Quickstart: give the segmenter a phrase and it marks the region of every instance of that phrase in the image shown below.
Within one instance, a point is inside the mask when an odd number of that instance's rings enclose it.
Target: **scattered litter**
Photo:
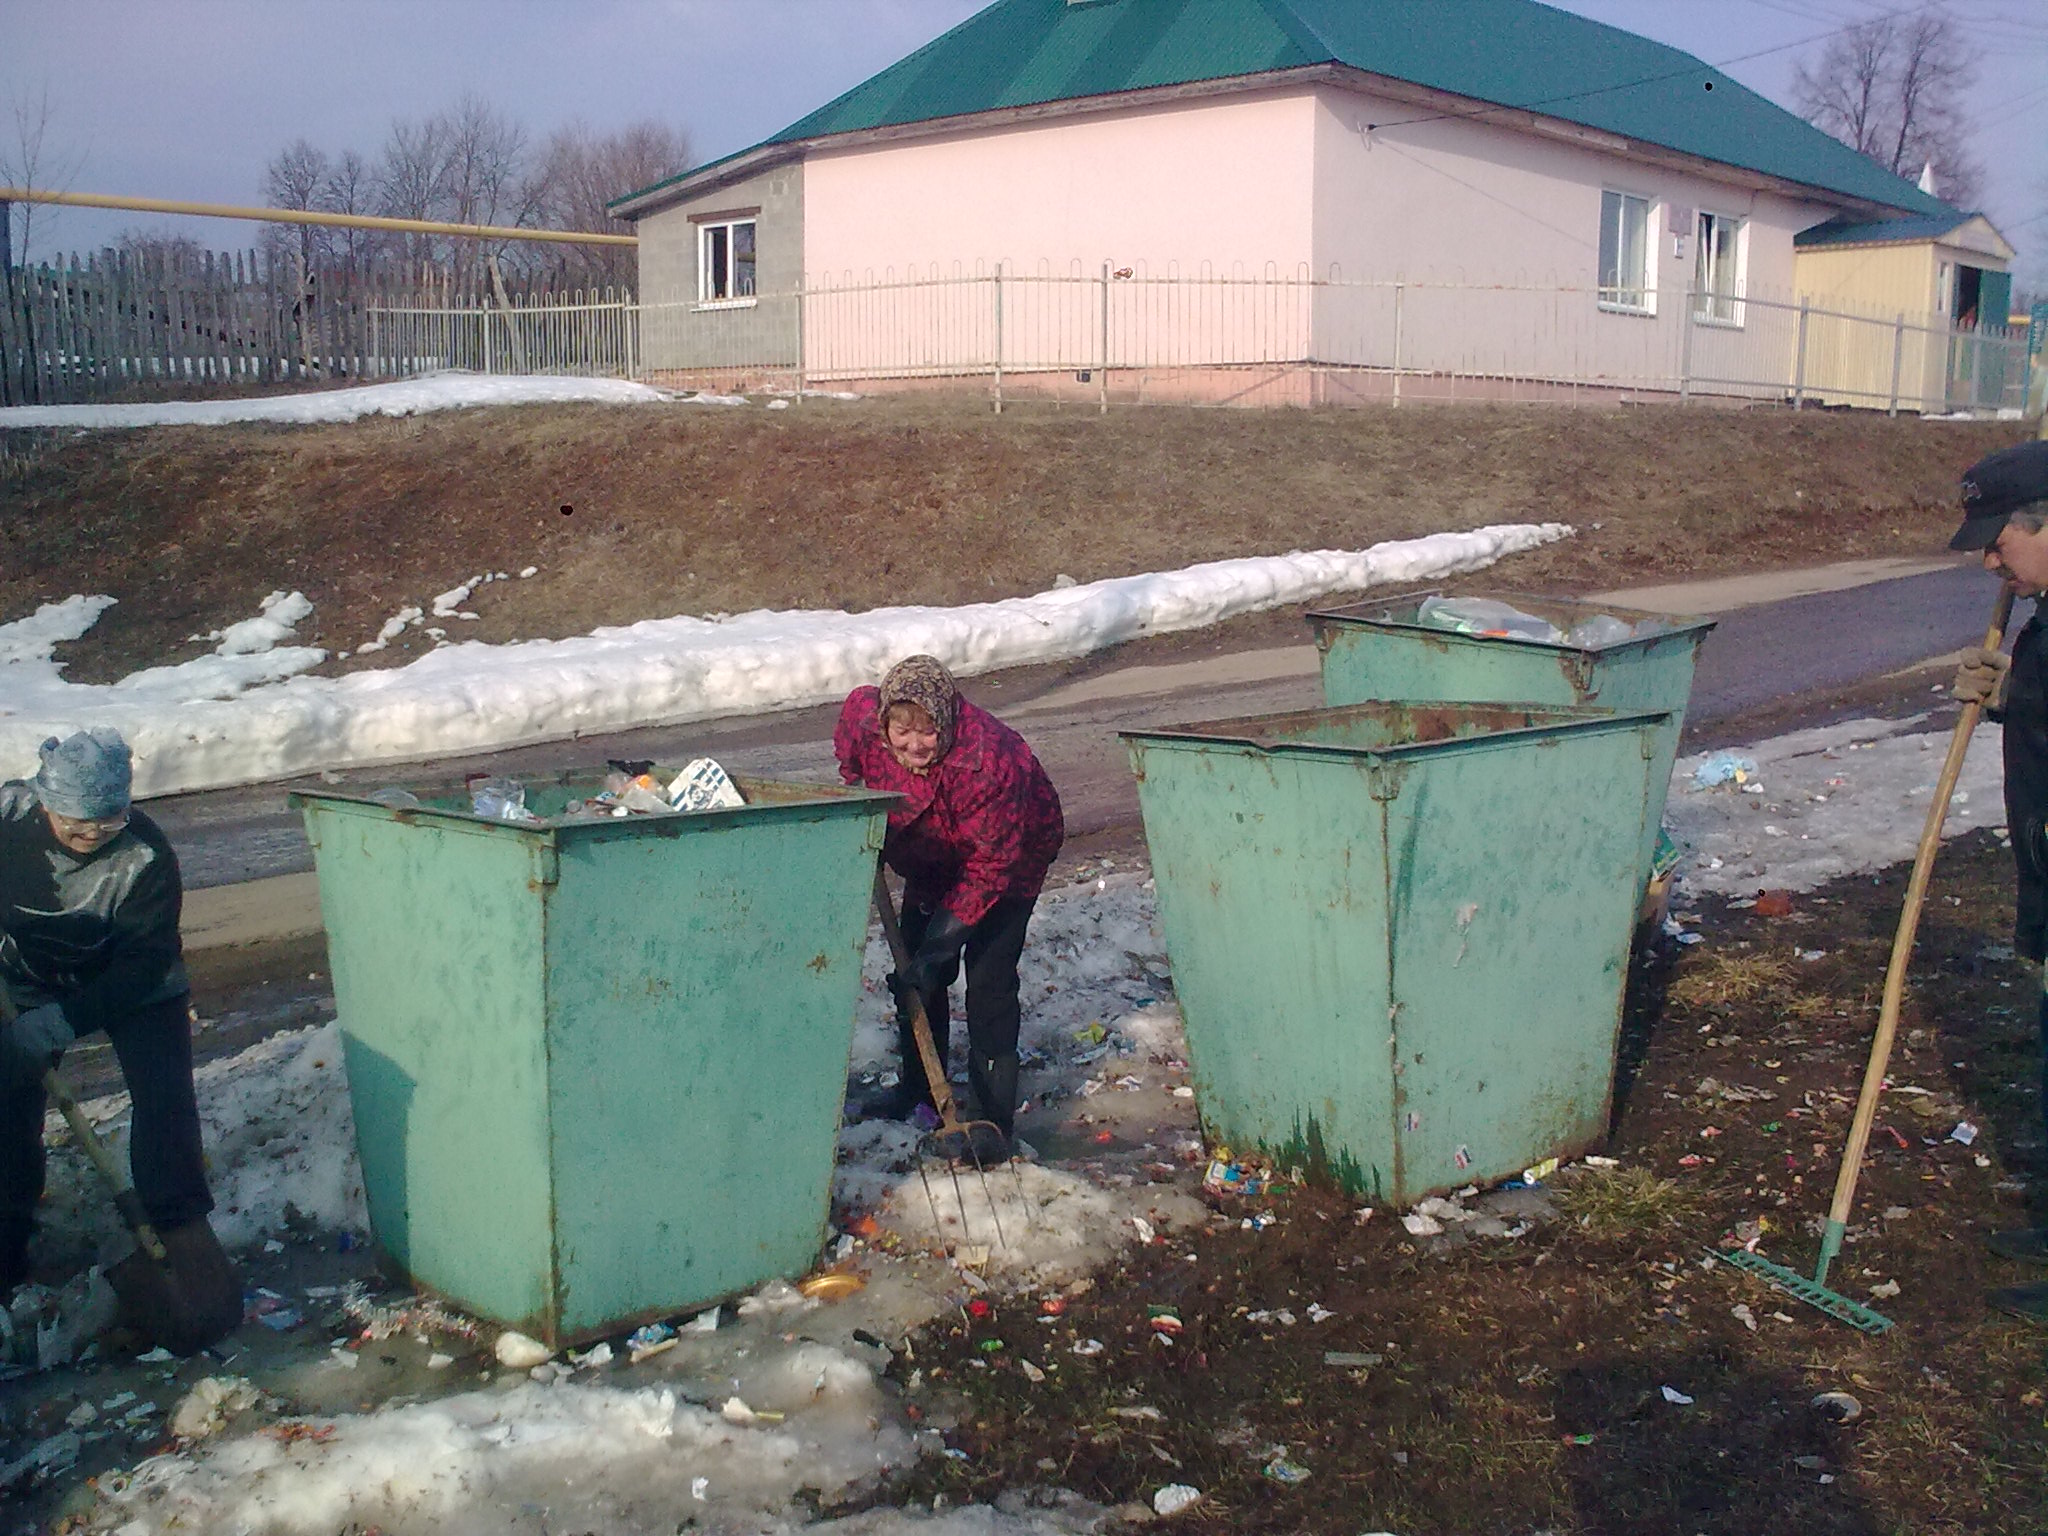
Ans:
[[[1694,1404],[1694,1398],[1681,1392],[1672,1386],[1665,1385],[1660,1388],[1663,1399],[1669,1403],[1680,1406],[1688,1406]]]
[[[499,1336],[493,1349],[498,1361],[509,1369],[528,1370],[552,1358],[552,1351],[535,1339],[515,1331],[507,1331]]]
[[[1443,1224],[1429,1215],[1418,1210],[1402,1215],[1403,1226],[1411,1235],[1424,1237],[1439,1235],[1444,1231]]]
[[[639,1328],[629,1335],[626,1342],[629,1363],[637,1365],[646,1359],[675,1347],[679,1340],[675,1328],[663,1323],[652,1323]]]
[[[1019,1364],[1020,1369],[1027,1379],[1035,1384],[1043,1383],[1046,1379],[1046,1372],[1031,1361],[1020,1359]]]
[[[1894,1298],[1901,1294],[1901,1285],[1895,1280],[1889,1280],[1869,1287],[1869,1294],[1875,1299],[1889,1299]]]
[[[1738,1303],[1731,1310],[1731,1314],[1751,1332],[1758,1332],[1759,1324],[1751,1308],[1746,1304]]]
[[[612,1363],[614,1355],[609,1342],[601,1342],[581,1354],[571,1351],[568,1358],[571,1364],[578,1369],[597,1369]]]
[[[1156,1491],[1152,1499],[1152,1506],[1155,1514],[1162,1517],[1171,1516],[1182,1512],[1200,1501],[1203,1496],[1199,1490],[1189,1485],[1176,1483],[1163,1486]]]
[[[1262,1467],[1262,1475],[1271,1481],[1287,1486],[1295,1486],[1307,1481],[1312,1474],[1309,1469],[1289,1459],[1283,1454],[1274,1457]]]
[[[1472,597],[1446,598],[1432,596],[1422,602],[1417,611],[1417,623],[1431,628],[1497,638],[1508,638],[1556,644],[1565,640],[1565,633],[1549,621],[1498,600]]]
[[[1702,788],[1710,788],[1729,783],[1744,785],[1758,772],[1758,766],[1754,759],[1732,752],[1723,751],[1706,758],[1695,768],[1693,776],[1696,784]]]
[[[1959,1121],[1947,1139],[1967,1146],[1973,1145],[1979,1133],[1979,1128],[1967,1120]]]
[[[1620,1160],[1616,1158],[1597,1155],[1588,1155],[1583,1160],[1588,1167],[1606,1170],[1614,1169],[1620,1167]]]
[[[436,1371],[445,1370],[454,1363],[454,1356],[440,1352],[434,1352],[429,1355],[427,1362],[428,1369]]]
[[[1132,1420],[1163,1422],[1165,1417],[1162,1411],[1151,1405],[1136,1405],[1109,1409],[1111,1416]]]
[[[1092,1357],[1102,1355],[1106,1346],[1098,1339],[1090,1338],[1076,1341],[1071,1348],[1071,1354],[1082,1357]]]
[[[1343,1351],[1325,1351],[1323,1357],[1324,1364],[1331,1367],[1369,1369],[1382,1364],[1384,1357],[1380,1353]]]
[[[706,757],[693,760],[668,784],[666,793],[669,806],[680,812],[694,812],[743,806],[746,801],[725,770],[713,759]]]
[[[778,1411],[754,1410],[736,1395],[726,1399],[720,1408],[721,1417],[727,1422],[737,1425],[772,1424],[782,1422],[786,1415]]]
[[[171,1414],[168,1427],[171,1434],[182,1440],[203,1439],[219,1431],[232,1416],[256,1406],[260,1396],[252,1383],[244,1377],[216,1376],[203,1379],[181,1400]]]
[[[1312,1323],[1320,1324],[1338,1315],[1334,1310],[1325,1308],[1317,1303],[1311,1303],[1308,1309],[1308,1314]]]
[[[826,1301],[839,1301],[856,1294],[865,1287],[866,1282],[859,1275],[848,1272],[835,1271],[810,1276],[800,1283],[797,1290],[805,1297]]]
[[[1141,1245],[1151,1245],[1155,1240],[1156,1234],[1152,1224],[1143,1217],[1133,1216],[1131,1221]]]
[[[1832,1391],[1818,1394],[1810,1401],[1810,1409],[1838,1423],[1851,1423],[1860,1418],[1863,1412],[1861,1402],[1848,1392]]]
[[[1560,1160],[1555,1157],[1550,1157],[1524,1169],[1521,1175],[1523,1185],[1535,1185],[1557,1172],[1560,1166]]]
[[[681,1332],[696,1334],[712,1334],[719,1328],[721,1307],[713,1307],[698,1315],[682,1326]]]

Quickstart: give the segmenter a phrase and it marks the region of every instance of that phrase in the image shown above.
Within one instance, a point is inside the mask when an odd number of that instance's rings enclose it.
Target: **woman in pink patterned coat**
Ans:
[[[949,1031],[948,988],[965,962],[970,1084],[983,1116],[1010,1134],[1017,1100],[1020,1009],[1018,964],[1033,906],[1064,837],[1061,803],[1041,764],[1018,733],[963,698],[946,668],[932,656],[912,656],[893,667],[880,685],[854,689],[842,708],[833,743],[843,780],[904,797],[889,816],[883,858],[906,880],[901,927],[912,958],[907,974],[891,979],[898,1001],[901,1072],[898,1090],[867,1112],[902,1119],[932,1099],[909,1026],[909,998],[921,996],[941,1061],[946,1059]]]

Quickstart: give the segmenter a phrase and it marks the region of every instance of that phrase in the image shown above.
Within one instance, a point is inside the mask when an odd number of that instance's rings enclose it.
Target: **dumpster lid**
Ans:
[[[1409,631],[1454,639],[1483,640],[1490,644],[1507,643],[1594,654],[1673,635],[1704,636],[1718,621],[1706,616],[1657,613],[1605,603],[1512,592],[1449,598],[1439,589],[1422,589],[1310,612],[1305,616],[1321,640],[1326,631],[1355,627]],[[1550,623],[1560,634],[1553,640],[1508,633],[1476,632],[1422,620],[1423,605],[1432,600],[1497,602]],[[1582,634],[1576,641],[1571,636],[1580,626],[1604,616],[1620,622],[1627,632]]]
[[[1414,756],[1458,747],[1462,744],[1507,742],[1524,737],[1553,737],[1561,733],[1633,728],[1670,719],[1668,711],[1617,711],[1591,706],[1458,701],[1375,700],[1345,706],[1313,708],[1119,732],[1124,741],[1244,746],[1263,752],[1348,757]]]

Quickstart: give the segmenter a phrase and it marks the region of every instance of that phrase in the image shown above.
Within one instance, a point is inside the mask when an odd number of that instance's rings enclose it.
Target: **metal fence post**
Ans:
[[[1394,286],[1394,319],[1392,404],[1397,407],[1401,402],[1404,306],[1404,284],[1397,282]]]
[[[796,402],[800,405],[805,396],[807,373],[805,351],[805,309],[806,287],[800,282],[794,298],[795,309],[794,326],[796,350]]]
[[[1794,409],[1803,408],[1806,371],[1810,300],[1802,295],[1798,322],[1795,372]]]
[[[1683,299],[1680,321],[1681,325],[1681,345],[1679,387],[1679,400],[1682,405],[1689,402],[1695,308],[1699,296],[1688,290]]]
[[[1002,384],[1003,380],[1004,324],[1002,268],[998,261],[993,281],[994,287],[994,382],[995,392],[994,409],[996,414],[1001,414],[1003,409]]]
[[[1098,378],[1099,384],[1099,413],[1106,415],[1108,402],[1109,331],[1110,309],[1109,285],[1110,281],[1110,264],[1106,259],[1102,264],[1100,281],[1101,293],[1101,325]]]
[[[1901,379],[1905,315],[1901,311],[1895,322],[1890,388],[1887,414],[1891,417],[1897,417]]]

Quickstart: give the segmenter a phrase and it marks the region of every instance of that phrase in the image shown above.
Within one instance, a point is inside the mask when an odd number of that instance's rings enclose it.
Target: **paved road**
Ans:
[[[1136,846],[1139,826],[1135,793],[1117,730],[1308,707],[1320,702],[1315,648],[1305,645],[1187,658],[1169,648],[1125,647],[1115,655],[976,678],[972,694],[1025,732],[1060,785],[1075,850]],[[1690,719],[1690,733],[1711,735],[1714,727],[1787,697],[1824,694],[1958,649],[1979,639],[1996,589],[1990,577],[1973,568],[1950,568],[1836,591],[1822,591],[1731,609],[1704,645]],[[270,883],[271,877],[302,875],[312,863],[297,817],[283,802],[287,786],[269,785],[165,798],[149,806],[179,848],[189,887],[188,945],[225,944],[317,928],[317,908],[310,878]],[[834,711],[828,707],[764,717],[747,717],[517,749],[482,758],[349,772],[336,785],[360,793],[386,782],[459,784],[464,774],[485,769],[531,779],[600,766],[609,757],[674,760],[707,752],[742,774],[817,779],[831,777],[829,738]]]

